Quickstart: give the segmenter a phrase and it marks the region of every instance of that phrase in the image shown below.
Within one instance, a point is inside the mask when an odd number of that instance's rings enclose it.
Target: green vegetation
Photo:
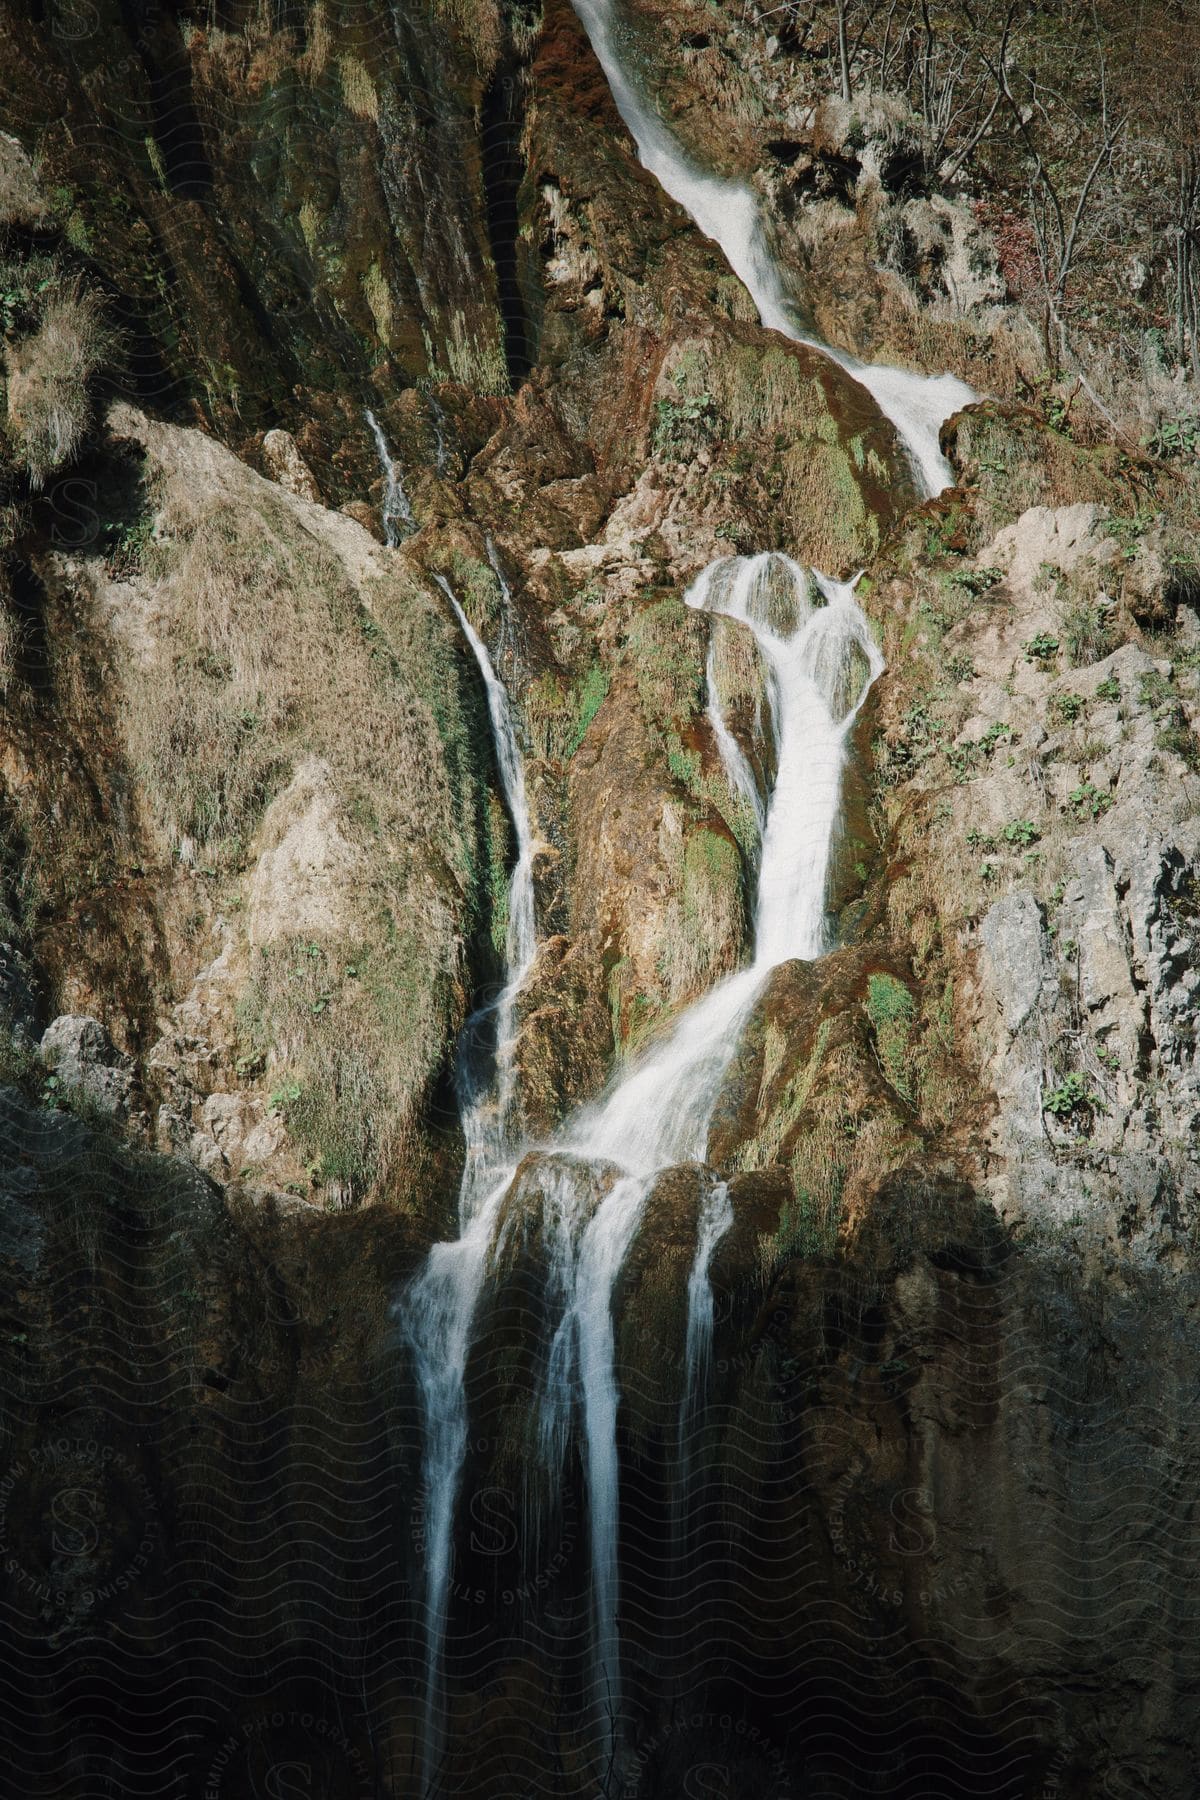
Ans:
[[[876,1049],[880,1065],[890,1084],[900,1096],[911,1104],[915,1100],[909,1067],[911,1038],[916,1012],[913,995],[905,984],[889,974],[878,972],[869,976],[866,1008],[875,1036]]]
[[[580,746],[591,724],[606,699],[610,686],[608,675],[599,663],[593,663],[585,673],[578,691],[575,722],[567,747],[566,755],[573,756]]]
[[[1106,535],[1115,540],[1121,548],[1122,561],[1133,562],[1139,554],[1143,537],[1155,518],[1152,512],[1140,511],[1132,517],[1111,515],[1103,521],[1103,529]]]
[[[1111,793],[1098,789],[1089,781],[1085,781],[1076,787],[1068,797],[1068,803],[1076,818],[1082,821],[1086,819],[1097,820],[1114,804]]]
[[[1068,692],[1051,695],[1047,707],[1063,724],[1072,725],[1086,712],[1087,702],[1085,697],[1077,693]]]
[[[765,1276],[768,1282],[778,1269],[794,1258],[823,1258],[832,1256],[836,1251],[840,1222],[840,1206],[824,1207],[805,1189],[796,1192],[794,1201],[786,1203],[781,1209],[775,1233],[763,1242],[762,1255]]]
[[[630,620],[625,637],[625,656],[632,667],[642,711],[648,726],[670,748],[682,749],[680,736],[703,706],[705,624],[699,615],[674,594],[642,606]]]
[[[1116,646],[1116,637],[1110,612],[1104,607],[1083,597],[1076,597],[1065,606],[1062,616],[1062,628],[1069,661],[1073,667],[1081,667],[1104,659]]]
[[[1096,1112],[1104,1110],[1103,1100],[1088,1087],[1084,1077],[1079,1072],[1070,1072],[1064,1076],[1060,1082],[1043,1096],[1043,1110],[1060,1119],[1082,1125]]]
[[[1047,663],[1056,657],[1060,649],[1060,641],[1056,636],[1042,631],[1026,642],[1023,649],[1027,662]]]
[[[552,760],[569,759],[576,754],[609,692],[609,677],[602,665],[594,661],[578,681],[570,682],[554,671],[543,672],[530,683],[523,697],[522,709],[533,755]]]
[[[1152,455],[1165,459],[1193,457],[1200,453],[1200,417],[1193,413],[1162,419],[1148,436],[1143,439],[1144,445]]]
[[[241,1065],[265,1069],[272,1080],[270,1105],[283,1119],[314,1184],[339,1191],[344,1204],[353,1204],[393,1172],[415,1122],[414,1105],[426,1078],[429,1034],[438,1034],[447,997],[442,983],[429,984],[428,953],[413,936],[397,933],[390,921],[381,918],[372,937],[359,943],[286,939],[260,950],[237,1008]]]
[[[741,859],[736,843],[724,833],[702,826],[690,832],[685,843],[677,889],[678,897],[668,904],[658,971],[671,1004],[696,995],[729,969],[744,936],[745,922]]]
[[[713,396],[707,392],[682,397],[678,400],[662,399],[655,402],[651,444],[653,455],[667,459],[682,460],[695,452],[710,434],[714,419]]]
[[[1003,578],[1003,570],[993,567],[986,567],[976,570],[955,570],[947,577],[948,581],[963,588],[973,596],[979,596],[997,585]]]
[[[1159,747],[1178,757],[1193,770],[1200,769],[1200,749],[1174,681],[1156,671],[1147,671],[1142,674],[1139,684],[1139,703],[1150,710],[1156,726],[1155,742]]]

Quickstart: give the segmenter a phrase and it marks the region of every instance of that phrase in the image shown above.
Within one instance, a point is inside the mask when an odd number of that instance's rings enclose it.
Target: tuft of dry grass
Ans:
[[[44,222],[49,210],[32,162],[16,138],[0,131],[0,229],[15,227],[34,228]]]
[[[377,122],[379,115],[378,95],[370,73],[362,62],[354,55],[342,55],[339,60],[343,98],[349,111],[360,119]]]
[[[20,629],[17,621],[7,607],[0,604],[0,698],[7,699],[9,691],[17,677],[17,667],[20,645]]]
[[[94,417],[88,383],[112,354],[114,338],[105,321],[101,298],[76,284],[62,288],[45,302],[36,330],[7,350],[7,432],[37,485],[71,458],[85,438]]]

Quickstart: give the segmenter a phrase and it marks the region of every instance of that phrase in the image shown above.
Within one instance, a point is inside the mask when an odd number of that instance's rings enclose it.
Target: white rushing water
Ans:
[[[386,545],[396,547],[403,537],[415,530],[415,523],[409,501],[403,485],[402,474],[392,454],[385,435],[372,410],[368,408],[363,410],[365,419],[372,434],[384,480],[384,492],[381,510],[381,518]]]
[[[614,1354],[613,1290],[658,1172],[676,1163],[705,1161],[711,1116],[746,1019],[771,969],[786,958],[819,956],[827,946],[825,899],[849,731],[882,661],[850,585],[811,575],[784,555],[722,558],[703,572],[685,597],[692,607],[737,619],[754,634],[773,689],[778,758],[774,788],[764,813],[752,961],[686,1010],[664,1040],[631,1066],[609,1092],[566,1126],[538,1164],[547,1303],[558,1322],[548,1347],[539,1416],[540,1440],[551,1471],[560,1470],[577,1413],[587,1482],[592,1596],[592,1701],[598,1734],[611,1735],[621,1707],[618,1571],[619,1485],[617,1422],[620,1397]],[[497,1023],[494,1079],[487,1085],[471,1075],[471,1056],[460,1056],[460,1104],[468,1157],[460,1197],[460,1237],[436,1246],[401,1305],[425,1413],[426,1694],[424,1759],[427,1791],[434,1792],[442,1741],[440,1686],[452,1569],[453,1524],[467,1438],[465,1373],[473,1320],[516,1164],[529,1148],[512,1144],[509,1129],[517,997],[535,957],[531,843],[522,766],[507,700],[485,648],[445,580],[440,582],[481,668],[504,791],[517,829],[518,856],[510,886],[508,980],[492,1007]],[[689,1279],[682,1431],[698,1400],[711,1343],[712,1305],[708,1274],[713,1252],[733,1217],[725,1183],[710,1181],[702,1196],[696,1251]]]
[[[950,483],[953,475],[938,446],[939,427],[951,414],[976,398],[971,388],[951,374],[928,377],[895,368],[868,364],[807,335],[772,250],[756,196],[747,184],[713,176],[694,167],[665,124],[636,89],[624,65],[611,0],[571,0],[606,76],[616,106],[634,139],[642,165],[655,176],[670,196],[689,213],[701,231],[720,245],[728,263],[754,299],[762,324],[821,351],[842,367],[870,393],[903,442],[925,493],[932,496]]]
[[[746,1020],[770,971],[785,959],[815,959],[828,948],[826,896],[849,732],[882,660],[849,584],[810,575],[785,555],[723,558],[703,571],[685,597],[694,608],[735,618],[752,631],[769,674],[777,768],[768,803],[721,709],[710,650],[708,717],[731,790],[752,815],[760,836],[752,961],[686,1010],[666,1037],[566,1127],[536,1163],[545,1258],[545,1301],[553,1320],[539,1405],[539,1438],[550,1472],[561,1471],[574,1420],[579,1419],[588,1494],[592,1599],[592,1703],[603,1766],[611,1766],[620,1720],[618,1383],[614,1352],[613,1291],[658,1171],[681,1162],[705,1163],[712,1115]],[[495,1074],[480,1083],[470,1054],[460,1056],[460,1100],[467,1151],[457,1242],[438,1244],[401,1304],[425,1412],[426,1596],[425,1792],[435,1794],[442,1746],[440,1687],[452,1566],[452,1530],[468,1436],[464,1381],[474,1316],[521,1150],[510,1141],[516,1000],[534,957],[531,844],[521,765],[504,692],[481,642],[443,581],[483,675],[499,766],[519,844],[510,895],[507,978],[497,1002]],[[643,163],[721,249],[755,301],[762,323],[829,356],[861,384],[895,428],[923,493],[936,494],[952,477],[937,443],[942,422],[975,396],[962,381],[868,365],[809,336],[772,251],[757,200],[747,185],[706,175],[692,165],[625,72],[609,0],[573,0]],[[702,1188],[696,1250],[689,1278],[680,1446],[703,1393],[713,1333],[710,1262],[733,1217],[727,1186],[710,1175]],[[383,436],[368,414],[392,494],[384,509],[389,543],[411,515]],[[488,552],[508,612],[508,587],[489,539]]]
[[[423,1757],[425,1788],[432,1792],[441,1749],[440,1683],[453,1555],[453,1521],[468,1434],[464,1380],[473,1317],[500,1206],[511,1177],[510,1134],[514,1093],[518,998],[537,956],[533,875],[534,845],[527,803],[523,765],[505,689],[497,677],[487,649],[444,577],[435,576],[450,604],[477,663],[484,686],[499,776],[516,838],[517,856],[508,885],[505,985],[468,1020],[460,1041],[456,1075],[465,1158],[459,1197],[459,1238],[434,1246],[422,1272],[406,1292],[400,1320],[412,1352],[423,1405],[425,1436],[422,1476],[424,1504],[426,1670]],[[494,1037],[493,1056],[483,1055],[480,1044]]]
[[[468,1161],[478,1164],[473,1186],[478,1187],[500,1170],[503,1160],[498,1153],[506,1143],[513,1088],[517,999],[536,957],[535,894],[533,880],[534,844],[526,794],[524,769],[505,688],[495,672],[488,650],[471,624],[445,577],[435,575],[453,610],[474,655],[483,680],[500,779],[516,839],[517,857],[508,883],[505,961],[506,980],[497,999],[475,1016],[477,1021],[494,1010],[496,1043],[496,1097],[482,1112],[477,1145],[468,1144]]]
[[[564,1132],[564,1146],[582,1160],[618,1165],[623,1172],[567,1248],[572,1266],[556,1279],[568,1298],[549,1359],[542,1418],[561,1423],[576,1392],[581,1404],[591,1539],[595,1701],[604,1719],[619,1716],[621,1693],[617,1597],[619,1476],[616,1429],[619,1396],[613,1352],[613,1290],[657,1172],[674,1164],[706,1161],[711,1116],[746,1020],[770,970],[788,958],[816,958],[828,947],[825,899],[849,733],[866,692],[884,664],[850,585],[810,576],[789,558],[766,552],[752,558],[725,558],[706,568],[685,597],[692,607],[737,618],[753,632],[776,688],[779,758],[761,846],[753,961],[683,1012],[669,1036],[638,1061],[599,1103],[585,1110]],[[707,1268],[722,1230],[733,1220],[726,1193],[702,1228],[689,1288],[689,1356],[697,1355],[712,1317]]]

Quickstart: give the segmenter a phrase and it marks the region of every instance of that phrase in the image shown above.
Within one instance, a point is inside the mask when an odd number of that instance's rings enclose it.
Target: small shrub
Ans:
[[[1086,697],[1077,693],[1061,693],[1051,696],[1049,703],[1049,710],[1065,724],[1074,724],[1085,712],[1087,704]]]
[[[1157,746],[1178,757],[1194,770],[1200,763],[1200,747],[1190,727],[1178,693],[1172,682],[1157,671],[1147,671],[1140,677],[1139,702],[1149,708],[1158,727],[1155,738]]]
[[[1167,460],[1178,457],[1195,456],[1200,449],[1200,416],[1193,414],[1161,420],[1154,430],[1143,442],[1145,447],[1152,455]]]
[[[1138,555],[1142,539],[1154,516],[1151,512],[1141,511],[1132,518],[1113,516],[1104,521],[1103,528],[1106,534],[1120,545],[1123,561],[1134,561]]]
[[[1003,578],[1003,572],[1000,568],[987,567],[977,570],[961,570],[952,572],[948,578],[950,582],[965,589],[974,597],[986,592],[997,585]]]
[[[950,746],[946,752],[949,765],[959,783],[965,781],[970,771],[978,762],[980,751],[978,742],[968,741],[962,744]]]
[[[980,740],[981,745],[989,756],[1000,743],[1011,744],[1014,740],[1013,728],[1008,723],[997,721],[988,727]]]
[[[1155,740],[1158,747],[1177,757],[1195,772],[1200,772],[1200,748],[1196,736],[1181,714],[1165,723],[1156,734]]]
[[[1014,820],[1003,826],[1002,835],[1006,842],[1016,845],[1027,846],[1037,841],[1041,833],[1031,820]]]
[[[1096,697],[1107,702],[1119,702],[1121,698],[1121,691],[1118,679],[1114,676],[1110,676],[1097,685],[1096,692]]]
[[[706,392],[677,400],[663,399],[656,401],[651,443],[653,455],[680,460],[692,453],[704,439],[715,416],[713,396]]]
[[[1175,691],[1169,679],[1157,671],[1151,670],[1142,674],[1139,683],[1139,703],[1157,713],[1160,709],[1174,705],[1176,698]]]
[[[1051,634],[1042,631],[1026,642],[1024,646],[1025,657],[1028,662],[1048,663],[1058,654],[1060,647],[1059,639]]]
[[[1105,1110],[1101,1098],[1089,1089],[1083,1076],[1077,1072],[1070,1072],[1064,1076],[1061,1082],[1043,1096],[1043,1110],[1060,1119],[1068,1119],[1081,1124],[1093,1113]]]
[[[1112,807],[1113,801],[1111,794],[1097,788],[1089,781],[1078,785],[1068,797],[1068,804],[1078,820],[1092,819],[1096,820]]]

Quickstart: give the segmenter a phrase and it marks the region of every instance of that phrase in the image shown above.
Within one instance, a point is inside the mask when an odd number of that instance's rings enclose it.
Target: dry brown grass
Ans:
[[[286,930],[286,898],[275,906],[265,947],[251,951],[250,978],[239,1009],[240,1066],[271,1095],[314,1179],[343,1204],[387,1182],[394,1197],[421,1180],[430,1085],[459,1021],[465,988],[464,943],[483,917],[490,874],[484,779],[487,726],[474,685],[465,679],[453,629],[422,579],[399,558],[365,560],[356,536],[348,551],[359,572],[350,579],[337,526],[327,538],[287,499],[217,451],[215,472],[193,463],[190,435],[162,434],[180,457],[165,456],[156,476],[161,502],[155,541],[126,603],[144,619],[122,664],[122,731],[162,850],[209,873],[234,909],[253,895],[244,873],[279,832],[276,812],[261,835],[266,809],[304,759],[319,758],[347,854],[336,905],[310,937]]]
[[[7,351],[7,432],[37,484],[69,460],[81,444],[92,423],[93,411],[87,384],[112,353],[114,339],[105,322],[101,297],[75,285],[63,288],[45,303],[37,330]]]
[[[32,162],[17,140],[5,133],[0,133],[0,228],[17,227],[35,227],[45,220],[48,210]]]
[[[6,698],[16,678],[20,639],[19,625],[8,608],[0,604],[0,698]]]

